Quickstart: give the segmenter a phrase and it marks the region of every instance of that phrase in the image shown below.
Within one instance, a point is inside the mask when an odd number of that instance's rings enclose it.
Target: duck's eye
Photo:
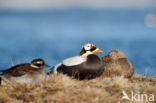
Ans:
[[[86,46],[85,49],[86,50],[90,50],[90,46]]]

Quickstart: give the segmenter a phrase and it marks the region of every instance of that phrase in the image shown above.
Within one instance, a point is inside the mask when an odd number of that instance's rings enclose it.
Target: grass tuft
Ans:
[[[87,80],[81,81],[73,79],[65,75],[61,74],[57,75],[51,75],[50,78],[40,83],[32,84],[23,84],[15,83],[7,84],[0,86],[0,103],[129,103],[129,101],[121,99],[123,95],[122,94],[122,90],[128,91],[127,92],[129,96],[132,90],[137,93],[137,92],[141,93],[154,94],[156,97],[156,77],[147,77],[140,75],[135,76],[130,79],[128,79],[121,77],[114,77],[108,78],[110,77],[104,78],[100,77],[92,80]],[[153,103],[155,102],[150,102]]]

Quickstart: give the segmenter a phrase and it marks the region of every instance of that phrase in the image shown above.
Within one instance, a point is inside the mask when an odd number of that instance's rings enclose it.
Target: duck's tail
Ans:
[[[58,64],[52,68],[52,72],[55,74],[58,74],[58,68],[61,67],[62,63],[60,63]]]
[[[11,83],[9,80],[2,75],[0,75],[0,85],[3,85],[5,81],[6,84],[7,83]]]

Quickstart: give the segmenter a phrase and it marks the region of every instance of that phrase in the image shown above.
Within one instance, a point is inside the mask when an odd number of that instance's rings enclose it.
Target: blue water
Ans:
[[[80,9],[68,9],[66,10],[37,11],[0,11],[0,69],[6,69],[10,67],[13,61],[14,65],[21,63],[29,62],[35,58],[42,58],[51,66],[55,65],[64,59],[73,56],[79,55],[79,51],[83,44],[88,43],[92,43],[104,51],[104,53],[98,55],[102,57],[103,56],[107,55],[108,52],[114,49],[118,49],[124,52],[127,56],[134,66],[137,74],[143,74],[146,72],[147,76],[154,76],[156,73],[156,39],[156,28],[151,28],[147,27],[144,21],[147,14],[151,12],[150,10],[102,10]]]

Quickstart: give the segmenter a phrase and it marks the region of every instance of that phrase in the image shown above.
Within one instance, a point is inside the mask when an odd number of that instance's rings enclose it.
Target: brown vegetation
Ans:
[[[47,80],[40,83],[34,84],[27,84],[11,83],[0,86],[0,103],[131,103],[130,101],[121,99],[123,95],[121,90],[125,90],[129,96],[132,90],[137,93],[137,92],[141,93],[154,94],[156,97],[156,77],[145,77],[140,75],[132,77],[131,79],[127,79],[122,77],[102,78],[102,77],[91,80],[80,81],[78,80],[73,79],[65,75],[60,74],[58,75],[51,75],[51,78],[47,79]],[[145,103],[143,102],[133,102],[136,103]],[[156,101],[154,102],[150,102],[152,103],[156,103]]]

